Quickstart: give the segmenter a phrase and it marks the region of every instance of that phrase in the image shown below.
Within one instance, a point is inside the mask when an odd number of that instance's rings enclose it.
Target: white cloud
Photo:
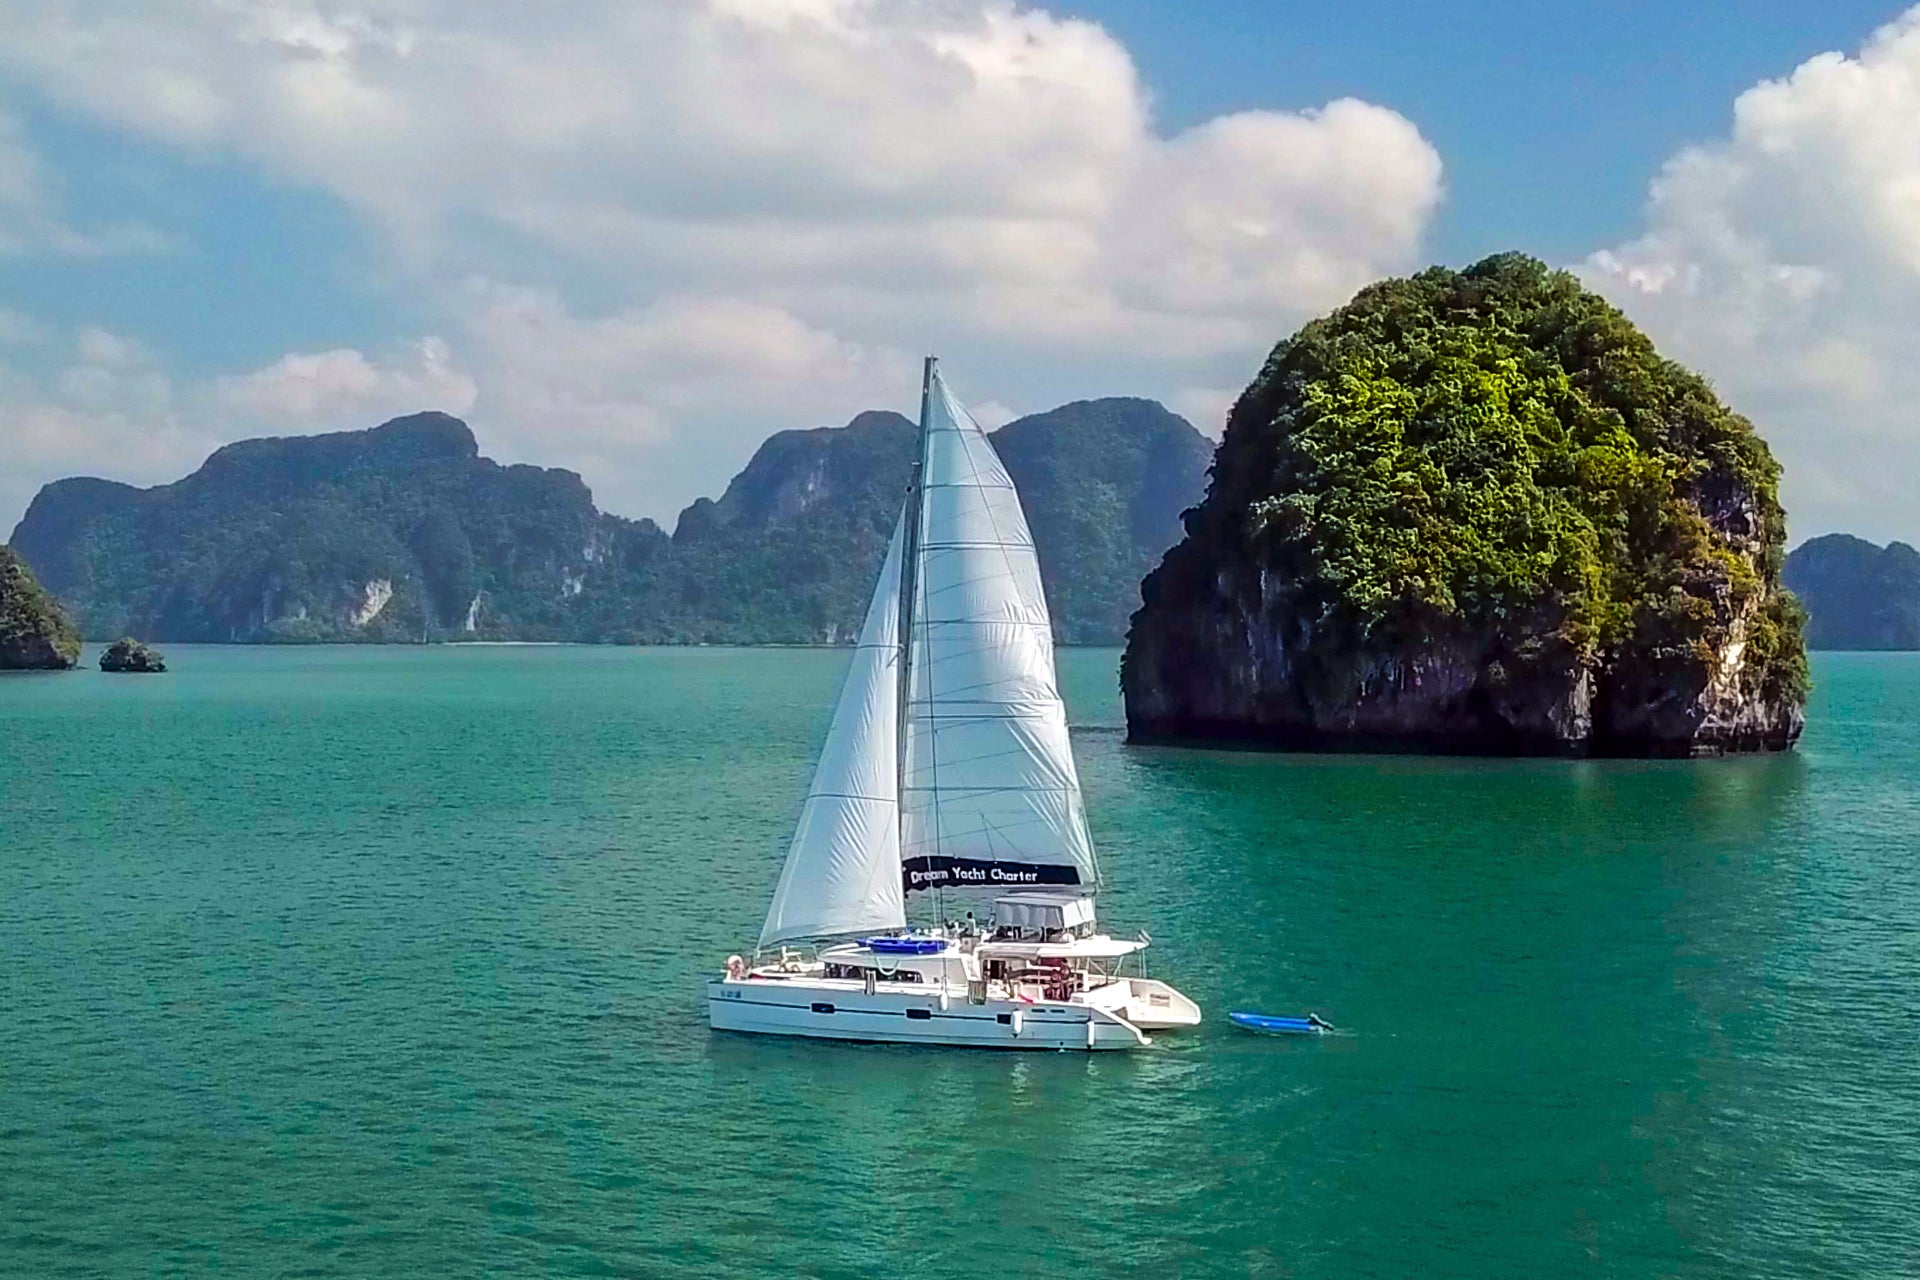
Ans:
[[[1192,386],[1179,389],[1168,398],[1168,407],[1185,418],[1201,432],[1216,440],[1224,434],[1227,417],[1240,392],[1238,388],[1203,386]]]
[[[552,293],[475,280],[466,284],[469,345],[478,353],[481,373],[477,414],[490,441],[507,456],[580,470],[590,480],[600,501],[614,510],[671,515],[694,494],[717,492],[770,428],[841,423],[860,410],[895,401],[916,377],[912,357],[894,348],[865,346],[808,324],[779,307],[732,298],[668,297],[647,306],[595,318],[574,316]]]
[[[1440,159],[1411,123],[1390,110],[1345,98],[1322,110],[1303,113],[1251,112],[1216,119],[1149,150],[1120,220],[1114,261],[1125,269],[1128,289],[1141,309],[1171,315],[1270,314],[1277,301],[1306,297],[1314,308],[1339,302],[1379,274],[1381,263],[1404,261],[1416,244],[1440,196]]]
[[[154,354],[141,342],[98,327],[90,326],[79,330],[74,339],[75,356],[82,364],[119,372],[124,372],[154,365],[156,361]]]
[[[46,200],[38,158],[27,145],[22,128],[13,117],[0,110],[0,255],[22,252],[44,240],[48,230]]]
[[[1878,538],[1916,536],[1911,508],[1920,480],[1920,240],[1920,8],[1873,34],[1856,55],[1826,53],[1807,61],[1785,79],[1762,82],[1738,97],[1731,136],[1675,155],[1652,186],[1645,235],[1592,256],[1584,273],[1643,323],[1672,355],[1709,373],[1732,403],[1757,421],[1787,468],[1786,495],[1796,538],[1840,527]]]
[[[448,344],[442,338],[428,336],[392,363],[378,363],[355,349],[338,349],[317,353],[289,353],[259,371],[216,379],[215,392],[220,405],[233,413],[275,428],[352,429],[426,408],[457,414],[468,412],[478,394],[473,378],[457,365]]]
[[[988,400],[983,402],[970,405],[969,409],[975,419],[983,428],[992,431],[1024,415],[998,400]]]
[[[6,535],[42,482],[68,475],[110,473],[114,478],[150,483],[174,479],[201,460],[224,439],[181,412],[173,382],[138,342],[93,328],[72,336],[69,355],[44,372],[29,372],[0,359],[0,453],[8,462],[0,468],[0,535]],[[33,341],[53,343],[55,336],[44,325],[33,323]]]
[[[608,0],[519,11],[425,0],[367,0],[349,12],[289,3],[236,7],[223,0],[99,0],[82,11],[25,0],[0,0],[11,35],[0,57],[63,101],[170,141],[236,153],[279,175],[327,187],[385,227],[418,263],[509,275],[448,229],[468,217],[614,273],[643,294],[699,291],[773,298],[821,323],[914,316],[957,305],[973,328],[1163,351],[1168,340],[1202,353],[1271,341],[1273,324],[1340,301],[1359,284],[1409,261],[1440,195],[1440,159],[1409,122],[1389,110],[1346,99],[1315,112],[1243,112],[1162,138],[1128,52],[1098,26],[997,0],[657,0]]]
[[[24,346],[41,341],[45,335],[43,327],[31,317],[21,312],[0,306],[0,346]]]
[[[1108,393],[1123,369],[1129,391],[1249,376],[1272,341],[1376,276],[1413,265],[1442,191],[1440,158],[1412,124],[1388,109],[1346,99],[1310,111],[1247,111],[1166,133],[1126,49],[1099,26],[1004,0],[588,0],[561,6],[476,5],[455,0],[261,0],[94,0],[83,6],[0,0],[0,67],[57,105],[175,147],[245,160],[276,179],[329,190],[380,232],[452,344],[445,367],[471,371],[475,415],[535,460],[576,464],[608,500],[662,515],[727,477],[766,432],[912,400],[915,353],[930,344],[979,373],[978,390],[1033,404]],[[228,401],[300,421],[382,397],[397,384],[347,351],[305,355],[222,385]]]

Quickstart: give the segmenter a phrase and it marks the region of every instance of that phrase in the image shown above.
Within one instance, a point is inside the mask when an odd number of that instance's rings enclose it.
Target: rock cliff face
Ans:
[[[1532,259],[1507,254],[1458,273],[1440,269],[1377,285],[1280,345],[1233,410],[1204,502],[1187,516],[1187,535],[1146,581],[1122,668],[1130,735],[1134,741],[1231,742],[1284,748],[1515,754],[1681,755],[1787,749],[1799,736],[1807,680],[1799,608],[1779,584],[1785,519],[1776,497],[1777,465],[1748,423],[1722,406],[1702,380],[1666,360],[1610,305]]]
[[[28,568],[9,546],[0,545],[0,669],[58,670],[71,668],[76,662],[81,646],[79,633],[66,618],[57,602],[42,588]]]
[[[681,544],[771,533],[823,513],[897,513],[905,477],[911,468],[915,427],[907,418],[887,410],[862,412],[843,427],[782,431],[767,439],[717,500],[700,498],[680,514],[673,537]],[[891,535],[891,519],[886,519],[882,536]]]
[[[1056,634],[1065,643],[1115,644],[1125,636],[1130,615],[1139,604],[1139,582],[1181,536],[1180,513],[1200,498],[1213,445],[1184,420],[1152,400],[1110,398],[1075,403],[1008,423],[990,437],[1020,492],[1034,539]]]

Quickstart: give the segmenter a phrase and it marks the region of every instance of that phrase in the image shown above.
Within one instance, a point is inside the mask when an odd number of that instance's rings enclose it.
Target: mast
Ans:
[[[923,365],[923,384],[915,462],[911,475],[904,521],[898,627],[898,691],[896,765],[897,822],[904,842],[906,808],[905,803],[911,686],[912,631],[918,582],[918,564],[923,505],[922,479],[925,471],[932,380],[937,359],[929,354]]]

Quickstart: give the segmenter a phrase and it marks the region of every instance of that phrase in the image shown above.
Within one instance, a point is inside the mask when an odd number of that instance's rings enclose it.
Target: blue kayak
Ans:
[[[1332,1025],[1315,1014],[1299,1017],[1275,1016],[1249,1012],[1229,1012],[1229,1018],[1232,1023],[1248,1030],[1268,1034],[1297,1034],[1320,1035],[1333,1030]]]

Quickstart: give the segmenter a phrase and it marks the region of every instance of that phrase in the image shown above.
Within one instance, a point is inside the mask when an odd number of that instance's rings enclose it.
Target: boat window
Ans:
[[[836,1012],[835,1007],[832,1003],[822,1002],[814,1002],[811,1006],[812,1012],[822,1014],[832,1014]]]
[[[929,1009],[909,1008],[906,1012],[906,1017],[910,1020],[931,1020],[932,1014]]]
[[[1010,1025],[1012,1018],[1011,1013],[1001,1013],[996,1016],[996,1021],[1003,1025]]]
[[[840,979],[856,981],[872,981],[906,983],[919,983],[924,981],[922,970],[898,969],[892,972],[888,972],[864,966],[835,963],[826,963],[823,976],[830,979]]]

